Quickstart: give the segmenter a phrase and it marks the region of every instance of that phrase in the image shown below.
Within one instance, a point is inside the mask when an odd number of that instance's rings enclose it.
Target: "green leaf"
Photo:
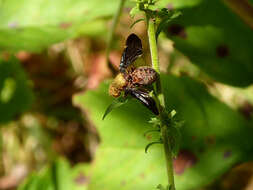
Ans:
[[[164,28],[168,26],[168,23],[172,21],[174,19],[182,15],[180,11],[169,11],[171,12],[167,12],[167,14],[162,16],[161,21],[157,27],[156,32],[156,37],[157,39],[160,33]],[[165,11],[161,11],[161,12],[165,12],[166,13]]]
[[[130,12],[131,13],[129,13],[132,18],[136,17],[134,16],[136,15],[142,12],[141,11],[138,7],[133,7]]]
[[[131,24],[130,28],[131,30],[133,26],[141,21],[142,21],[146,22],[145,21],[142,17],[141,19],[137,19],[137,20],[132,23],[134,24]]]
[[[28,0],[10,0],[6,1],[0,1],[0,50],[16,51],[21,50],[26,50],[35,52],[40,51],[52,44],[71,38],[78,36],[82,34],[91,35],[101,34],[102,36],[106,31],[106,23],[101,20],[104,18],[113,15],[117,9],[118,1],[114,1],[106,0],[102,1],[98,0],[77,0],[73,1],[67,0],[53,0],[55,1],[47,0],[40,1]]]
[[[13,120],[17,116],[28,109],[31,105],[33,98],[33,96],[31,88],[29,84],[28,85],[28,80],[26,75],[23,69],[19,63],[16,59],[13,58],[8,61],[0,60],[0,116],[1,114],[0,120],[0,124],[3,123]]]
[[[113,100],[112,102],[107,108],[102,118],[103,121],[105,118],[112,110],[117,108],[125,104],[126,102],[127,104],[127,100],[129,99],[120,97],[118,98]]]
[[[158,144],[163,144],[162,141],[155,141],[153,142],[152,142],[146,145],[145,149],[145,153],[147,153],[149,148],[153,145]]]
[[[171,10],[171,9],[175,9],[189,7],[187,8],[192,7],[193,7],[201,3],[204,0],[190,0],[192,1],[184,0],[160,0],[156,2],[156,6],[158,6],[160,8],[167,8]]]
[[[73,168],[71,168],[69,164],[66,160],[62,159],[59,159],[55,161],[50,165],[45,168],[40,172],[37,174],[33,174],[28,178],[19,186],[18,190],[36,190],[40,189],[43,190],[74,190],[86,190],[87,184],[88,181],[86,176],[81,172],[77,170],[78,168],[79,167]],[[85,170],[83,166],[82,170]]]
[[[244,22],[219,0],[206,1],[202,0],[193,6],[188,7],[187,4],[190,2],[181,0],[181,3],[186,5],[184,7],[182,4],[180,9],[183,15],[175,19],[168,25],[164,31],[167,33],[168,37],[174,41],[174,47],[190,58],[193,64],[198,65],[203,71],[216,80],[228,84],[238,86],[247,86],[253,82],[253,55],[252,53],[253,35],[252,31]],[[172,3],[172,5],[177,2],[174,0],[172,1],[166,1]]]
[[[179,160],[184,161],[182,166],[176,160],[174,165],[176,172],[175,178],[177,190],[188,190],[198,188],[209,183],[223,174],[236,163],[252,157],[253,144],[251,135],[253,130],[245,120],[237,113],[210,95],[203,85],[187,77],[181,78],[162,75],[163,88],[165,93],[166,103],[170,110],[176,109],[177,113],[175,117],[186,122],[182,128],[181,149],[178,156]],[[147,110],[136,101],[130,101],[111,114],[105,121],[101,121],[101,117],[107,105],[112,99],[107,95],[108,87],[108,83],[104,83],[98,90],[92,91],[87,91],[82,95],[74,96],[74,103],[80,106],[89,113],[91,119],[97,127],[101,138],[101,144],[97,151],[95,160],[93,166],[89,172],[91,176],[91,180],[88,186],[88,190],[107,189],[113,190],[120,189],[137,189],[154,190],[157,184],[167,185],[167,177],[163,149],[162,145],[152,146],[149,154],[144,154],[144,149],[147,144],[156,140],[159,138],[159,134],[155,133],[146,137],[142,137],[146,130],[152,129],[152,124],[148,122],[151,116]]]
[[[163,187],[160,183],[157,187],[157,189],[162,190],[169,190],[169,188],[167,188]]]

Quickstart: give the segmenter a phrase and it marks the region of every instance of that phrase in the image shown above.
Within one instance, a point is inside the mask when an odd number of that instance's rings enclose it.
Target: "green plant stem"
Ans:
[[[155,32],[155,28],[153,20],[147,16],[148,28],[148,33],[150,49],[152,63],[152,67],[155,69],[158,74],[160,74],[159,62],[158,57],[158,52],[156,43]]]
[[[168,129],[166,125],[163,125],[161,128],[162,139],[163,141],[164,149],[166,160],[167,172],[168,178],[168,182],[170,189],[171,190],[175,190],[174,175],[173,167],[172,152],[171,147],[169,142]]]
[[[156,71],[160,76],[160,69],[159,64],[158,53],[156,41],[155,29],[155,25],[153,20],[147,16],[148,35],[149,41],[150,50],[151,56],[152,66]],[[165,107],[164,96],[162,92],[161,84],[160,79],[159,77],[155,85],[155,89],[159,102],[159,109],[161,113],[164,107]]]
[[[2,132],[1,130],[0,137],[0,176],[4,176],[5,172],[4,164],[3,159],[3,141]]]
[[[175,190],[174,177],[172,159],[172,152],[170,142],[169,144],[168,127],[167,125],[162,125],[161,128],[161,134],[163,142],[165,155],[166,161],[168,179],[168,183],[171,190]],[[152,18],[150,18],[147,14],[147,20],[148,34],[150,50],[151,54],[152,66],[156,71],[159,75],[160,74],[160,70],[159,63],[157,46],[155,28],[155,24]],[[165,105],[164,97],[161,86],[161,82],[159,78],[156,83],[155,89],[155,93],[157,96],[159,103],[159,114],[162,121],[162,116]]]
[[[108,40],[106,52],[106,61],[109,68],[114,72],[116,72],[114,68],[111,64],[109,60],[109,54],[111,50],[113,39],[116,27],[118,23],[122,10],[124,6],[125,0],[120,0],[119,6],[116,13],[113,18],[113,21],[112,26],[109,32],[108,36]]]

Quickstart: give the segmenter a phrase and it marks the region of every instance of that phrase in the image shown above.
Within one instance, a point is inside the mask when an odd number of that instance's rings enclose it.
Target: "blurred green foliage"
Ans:
[[[188,190],[198,188],[209,183],[216,178],[226,172],[228,168],[238,162],[252,158],[253,143],[251,139],[253,130],[248,122],[237,113],[232,110],[227,106],[211,96],[202,84],[187,77],[178,78],[173,76],[163,75],[162,78],[166,102],[169,108],[177,110],[180,117],[185,120],[185,124],[182,130],[182,141],[180,157],[191,164],[182,168],[177,168],[177,164],[175,164],[176,176],[176,186],[178,190]],[[151,147],[148,154],[145,154],[143,148],[151,141],[155,141],[157,137],[155,133],[146,138],[142,136],[146,131],[152,129],[152,125],[148,123],[151,113],[138,102],[132,101],[115,110],[102,122],[101,117],[112,98],[108,96],[107,91],[108,87],[108,83],[102,85],[99,90],[87,92],[74,98],[74,102],[89,112],[92,120],[98,128],[101,139],[101,144],[97,152],[95,162],[92,169],[86,174],[92,177],[87,189],[150,189],[154,189],[158,181],[166,184],[166,176],[163,153],[161,145],[155,145]]]
[[[86,190],[86,184],[89,180],[83,175],[79,172],[78,167],[76,170],[72,170],[69,164],[66,160],[62,159],[59,159],[54,161],[51,165],[47,167],[42,171],[38,174],[34,174],[29,177],[24,184],[19,187],[18,190],[55,190]]]
[[[8,61],[0,60],[0,113],[1,117],[0,118],[0,124],[5,123],[14,119],[30,107],[33,100],[33,94],[27,78],[26,74],[23,69],[19,63],[17,59],[12,58]]]
[[[38,52],[57,42],[61,42],[67,39],[79,36],[82,34],[91,35],[98,34],[102,35],[105,31],[105,23],[101,21],[104,18],[112,15],[117,8],[118,1],[102,0],[91,0],[87,1],[79,0],[75,1],[67,0],[53,0],[55,1],[47,0],[40,1],[34,0],[10,0],[6,1],[0,1],[0,50],[16,51],[19,50],[27,50],[33,52]]]
[[[170,39],[171,39],[175,42],[174,46],[185,55],[189,57],[192,62],[200,67],[205,72],[213,78],[218,81],[232,85],[241,86],[247,86],[253,82],[253,55],[251,52],[251,48],[253,41],[253,37],[252,30],[220,0],[204,1],[206,0],[199,0],[195,6],[181,6],[179,9],[183,15],[174,20],[164,29]]]
[[[154,189],[158,183],[166,184],[166,177],[164,156],[161,145],[155,145],[150,148],[149,153],[145,154],[144,149],[147,144],[157,139],[160,135],[153,133],[144,137],[143,135],[147,130],[152,129],[152,125],[148,122],[153,115],[138,102],[133,100],[116,109],[102,122],[102,117],[105,110],[112,100],[108,95],[108,82],[104,82],[97,91],[87,91],[74,97],[74,104],[86,110],[97,129],[101,138],[101,143],[96,153],[93,165],[82,165],[71,168],[66,160],[59,159],[48,165],[44,170],[37,174],[33,174],[24,181],[18,190],[33,190],[37,189],[50,190],[54,189],[65,190],[71,189],[75,190],[84,189],[93,190],[108,189],[112,190],[121,189],[129,190],[134,189],[144,190]],[[179,77],[163,75],[161,79],[168,108],[177,110],[177,118],[186,121],[182,131],[182,139],[181,150],[178,157],[182,162],[180,166],[175,160],[176,184],[177,190],[187,190],[199,188],[210,183],[223,174],[236,163],[252,159],[253,146],[252,137],[253,132],[252,122],[246,120],[236,112],[210,95],[204,85],[188,77]],[[252,84],[253,78],[253,56],[251,49],[253,38],[252,30],[220,0],[207,1],[203,0],[161,0],[156,3],[158,8],[166,8],[181,11],[182,15],[171,22],[164,29],[167,37],[173,40],[175,48],[185,55],[204,72],[216,81],[235,86],[246,86]],[[119,1],[99,0],[53,0],[0,0],[0,51],[15,52],[21,50],[26,50],[32,52],[38,52],[51,46],[52,44],[82,35],[95,36],[103,36],[106,31],[106,22],[116,11]],[[14,59],[8,61],[0,60],[0,124],[14,120],[18,115],[30,108],[33,101],[33,94],[26,75],[18,60]]]

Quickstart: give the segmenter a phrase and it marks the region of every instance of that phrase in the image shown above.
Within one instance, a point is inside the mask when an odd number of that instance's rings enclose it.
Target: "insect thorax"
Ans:
[[[138,85],[147,85],[151,84],[157,79],[157,75],[156,71],[152,68],[147,66],[142,66],[137,68],[131,73],[132,83]]]

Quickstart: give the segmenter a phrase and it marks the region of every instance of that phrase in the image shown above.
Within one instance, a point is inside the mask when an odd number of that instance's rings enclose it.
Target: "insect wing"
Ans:
[[[126,41],[126,46],[131,48],[135,48],[142,49],[142,44],[141,40],[138,36],[133,33],[129,35]]]
[[[127,46],[124,50],[122,54],[121,60],[120,63],[120,72],[124,73],[128,66],[132,64],[138,57],[142,55],[142,45],[141,41],[137,35],[133,34],[130,34],[126,41],[126,46]]]
[[[159,114],[156,104],[155,100],[150,96],[147,92],[136,89],[127,89],[126,92],[127,94],[131,94],[130,95],[138,100],[145,106],[150,110],[156,115],[158,115]]]

